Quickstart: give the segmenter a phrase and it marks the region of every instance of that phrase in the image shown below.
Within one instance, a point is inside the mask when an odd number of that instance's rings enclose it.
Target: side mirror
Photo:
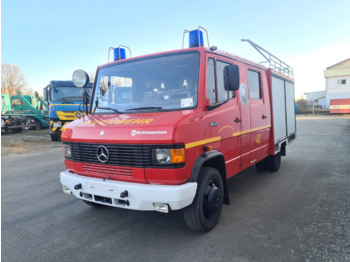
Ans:
[[[229,65],[224,68],[224,77],[225,83],[224,87],[226,91],[235,91],[239,89],[240,81],[239,73],[239,69],[238,65]]]
[[[49,101],[49,94],[48,96],[49,91],[49,87],[48,86],[44,88],[43,89],[44,100],[47,102]]]
[[[84,71],[79,69],[75,71],[74,72],[72,78],[74,85],[80,88],[85,88],[89,82],[89,74]]]

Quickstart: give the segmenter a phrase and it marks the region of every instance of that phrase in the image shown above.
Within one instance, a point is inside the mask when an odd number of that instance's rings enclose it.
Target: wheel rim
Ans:
[[[214,182],[210,182],[207,187],[204,194],[203,206],[203,210],[204,216],[208,219],[212,219],[215,215],[220,210],[220,206],[221,192]]]

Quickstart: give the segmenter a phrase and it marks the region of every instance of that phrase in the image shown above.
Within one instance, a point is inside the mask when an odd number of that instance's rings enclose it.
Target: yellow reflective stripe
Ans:
[[[233,137],[236,136],[242,135],[254,132],[261,130],[266,129],[271,127],[271,125],[268,125],[264,126],[256,128],[251,129],[244,131],[233,133]]]
[[[219,137],[208,138],[210,139],[201,140],[194,142],[190,142],[192,143],[185,144],[185,148],[187,149],[203,145],[214,142],[221,141],[221,136],[217,136]],[[263,127],[254,128],[249,130],[238,132],[233,133],[232,136],[234,137],[250,133],[261,130],[266,129],[271,127],[271,125],[261,126]]]
[[[221,137],[219,136],[217,137],[215,137],[207,139],[194,142],[189,143],[185,145],[186,150],[187,149],[202,145],[209,143],[216,142],[221,140]]]
[[[62,120],[74,120],[76,119],[75,112],[74,110],[74,112],[60,111],[56,111],[57,114],[59,119]]]
[[[51,130],[54,132],[55,130],[56,132],[57,127],[53,127]]]

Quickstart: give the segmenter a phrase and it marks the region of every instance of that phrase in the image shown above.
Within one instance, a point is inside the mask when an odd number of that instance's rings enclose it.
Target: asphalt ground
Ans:
[[[59,172],[65,169],[59,141],[55,143],[48,142],[43,151],[30,149],[27,153],[9,154],[6,146],[2,147],[1,172],[1,253],[2,261],[243,261],[350,261],[350,117],[299,117],[297,121],[297,140],[287,148],[287,156],[282,158],[282,165],[278,172],[258,172],[253,166],[228,181],[231,205],[223,207],[221,218],[217,226],[211,232],[204,234],[195,232],[186,227],[181,211],[165,214],[154,212],[143,212],[112,208],[92,208],[71,196],[63,193],[59,181]]]

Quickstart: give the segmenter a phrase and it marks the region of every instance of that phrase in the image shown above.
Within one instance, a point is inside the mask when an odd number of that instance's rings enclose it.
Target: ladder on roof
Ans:
[[[294,76],[293,68],[269,52],[252,41],[248,39],[242,39],[241,41],[250,43],[250,44],[267,60],[259,63],[261,64],[268,63],[270,68],[279,72],[289,77],[293,78]]]

